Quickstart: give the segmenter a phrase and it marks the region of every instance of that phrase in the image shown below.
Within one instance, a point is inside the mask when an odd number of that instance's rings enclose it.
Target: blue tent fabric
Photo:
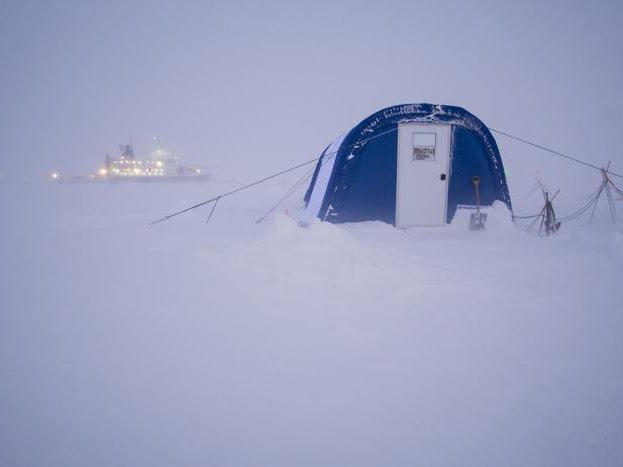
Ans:
[[[348,133],[335,153],[323,152],[305,197],[307,204],[316,186],[321,163],[329,158],[335,158],[332,170],[319,212],[313,214],[322,219],[337,223],[372,220],[395,224],[396,195],[397,145],[398,124],[405,122],[445,123],[452,125],[452,137],[448,197],[447,222],[450,222],[459,204],[476,205],[472,176],[481,176],[480,195],[482,205],[489,205],[498,199],[512,209],[510,196],[498,147],[488,128],[476,117],[460,107],[428,104],[407,104],[387,108],[375,113],[361,122]]]

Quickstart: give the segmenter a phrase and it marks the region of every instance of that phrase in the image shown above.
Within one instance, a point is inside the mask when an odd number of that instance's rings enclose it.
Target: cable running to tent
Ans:
[[[291,168],[284,170],[272,175],[256,181],[244,186],[217,196],[205,201],[163,217],[152,222],[148,225],[153,225],[157,223],[165,221],[171,218],[194,209],[219,200],[225,197],[252,187],[279,176],[315,162],[320,158],[316,158],[297,165]]]
[[[260,223],[282,204],[286,200],[302,186],[312,177],[315,168],[311,168],[313,169],[307,171],[279,200],[266,212],[263,216],[256,220],[256,223]]]
[[[228,192],[221,194],[210,199],[173,213],[151,222],[149,225],[153,225],[170,219],[179,215],[208,204],[213,203],[217,203],[220,199],[250,188],[282,175],[318,161],[323,157],[327,160],[336,155],[338,150],[329,153],[325,153],[321,156],[307,161],[256,181]],[[355,147],[359,145],[364,144],[371,140],[392,132],[397,131],[396,127],[353,144],[344,147],[347,149]],[[215,205],[213,208],[208,218],[208,219],[213,216]]]
[[[601,169],[603,178],[602,182],[597,190],[590,194],[585,204],[576,211],[566,216],[558,218],[559,223],[572,221],[578,218],[592,208],[592,212],[589,221],[591,223],[599,202],[600,197],[605,190],[609,208],[613,222],[615,222],[615,214],[616,210],[614,205],[614,201],[611,190],[613,190],[623,198],[623,190],[619,189],[608,176],[609,173],[610,161],[605,168]],[[544,209],[539,214],[531,216],[513,216],[513,220],[520,219],[531,219],[544,218]],[[543,192],[547,202],[547,195],[548,191],[546,188],[542,188]],[[529,230],[535,222],[533,222],[528,229]],[[554,198],[559,193],[557,192]]]
[[[536,215],[532,215],[518,216],[514,215],[511,217],[515,220],[516,219],[532,219],[540,216],[540,214],[534,214]]]
[[[228,192],[221,194],[210,199],[163,217],[152,222],[148,225],[153,225],[202,206],[212,203],[215,203],[208,217],[208,221],[212,216],[217,204],[220,199],[250,188],[290,172],[318,161],[322,158],[328,160],[336,155],[338,150],[329,153],[325,153],[321,156],[307,161]],[[487,128],[491,131],[523,143],[583,165],[598,170],[603,171],[607,174],[623,179],[623,175],[611,171],[571,156],[493,128]],[[258,222],[262,220],[291,195],[309,178],[308,173],[289,190],[267,214],[258,220]],[[566,221],[574,219],[583,213],[596,202],[595,195],[592,195],[588,203],[579,210],[574,213],[560,219],[562,221]],[[397,128],[393,128],[345,147],[342,149],[349,149],[368,142],[373,139],[378,138],[392,132],[397,131]],[[540,214],[529,216],[513,216],[514,219],[533,219],[540,216]]]
[[[255,223],[260,223],[295,192],[306,182],[313,176],[314,170],[316,168],[313,168],[294,184],[292,188],[285,194],[260,218]],[[357,143],[346,146],[344,147],[347,149],[354,147],[358,145],[367,143],[369,141],[397,130],[397,128],[393,128],[391,129]],[[325,154],[320,158],[323,158],[323,163],[332,159],[339,151],[339,149]]]
[[[492,128],[489,128],[490,131],[494,132],[515,140],[529,145],[545,151],[554,154],[572,161],[589,167],[598,170],[602,171],[602,168],[584,161],[560,152],[551,149],[521,138],[512,135]],[[609,174],[619,178],[623,178],[623,175],[615,173],[610,171],[605,172]]]

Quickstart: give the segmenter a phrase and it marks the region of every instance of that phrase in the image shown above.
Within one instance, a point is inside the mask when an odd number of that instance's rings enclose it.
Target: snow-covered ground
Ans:
[[[222,200],[209,224],[203,222],[211,208],[207,206],[151,227],[149,221],[236,187],[247,180],[190,184],[0,184],[0,466],[337,466],[623,466],[623,238],[620,225],[611,225],[603,201],[595,225],[588,227],[585,218],[567,226],[555,237],[541,238],[512,226],[504,209],[491,211],[487,232],[469,232],[465,217],[445,228],[401,230],[376,222],[336,226],[317,222],[304,230],[283,212],[296,209],[296,199],[260,225],[254,222],[297,178],[293,175]]]

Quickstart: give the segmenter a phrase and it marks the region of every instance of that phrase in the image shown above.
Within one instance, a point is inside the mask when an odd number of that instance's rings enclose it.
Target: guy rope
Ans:
[[[613,172],[609,169],[610,163],[605,167],[600,167],[580,159],[499,130],[492,128],[488,128],[490,131],[549,153],[596,170],[600,171],[602,175],[602,182],[600,188],[592,194],[587,203],[574,213],[556,220],[551,202],[556,196],[550,198],[548,192],[543,193],[546,199],[545,205],[539,214],[528,216],[513,216],[513,219],[541,219],[541,230],[544,226],[548,235],[558,230],[560,223],[575,219],[593,207],[590,220],[592,220],[598,201],[603,191],[605,190],[613,222],[615,209],[611,190],[615,191],[623,198],[623,192],[614,183],[611,177],[623,178],[621,174]],[[337,151],[333,151],[294,166],[235,189],[160,218],[150,223],[152,225],[165,221],[184,213],[208,204],[214,203],[206,221],[207,223],[213,215],[219,200],[234,194],[251,188],[262,183],[316,162],[323,158],[327,160],[336,155]],[[288,192],[265,214],[256,222],[261,222],[310,178],[314,171],[310,170],[290,188]],[[359,142],[350,146],[363,144],[372,139],[380,137],[386,134],[397,130],[397,128],[392,128],[386,131]]]

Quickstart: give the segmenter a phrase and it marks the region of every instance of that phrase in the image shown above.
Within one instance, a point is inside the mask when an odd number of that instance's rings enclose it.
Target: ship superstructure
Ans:
[[[106,154],[104,165],[95,173],[82,176],[64,176],[55,172],[50,175],[52,181],[111,181],[125,180],[144,181],[158,180],[163,181],[204,181],[209,178],[208,174],[203,174],[199,168],[183,166],[179,163],[178,158],[159,146],[150,153],[150,157],[145,159],[139,159],[135,156],[133,144],[123,144],[119,146],[120,155],[116,157]]]

